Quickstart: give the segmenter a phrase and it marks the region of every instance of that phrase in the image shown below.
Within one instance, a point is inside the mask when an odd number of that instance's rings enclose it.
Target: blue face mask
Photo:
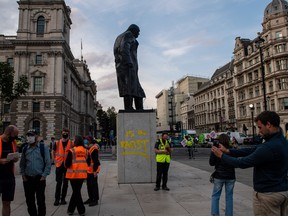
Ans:
[[[89,143],[87,139],[84,139],[84,146],[87,147],[88,147]]]

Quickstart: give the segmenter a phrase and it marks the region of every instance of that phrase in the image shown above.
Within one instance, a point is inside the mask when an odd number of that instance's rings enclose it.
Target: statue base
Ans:
[[[154,148],[155,143],[156,139],[156,114],[154,110],[145,110],[141,111],[137,110],[133,111],[120,110],[117,116],[117,151],[118,173],[118,183],[150,183],[155,182],[156,178],[156,166]]]

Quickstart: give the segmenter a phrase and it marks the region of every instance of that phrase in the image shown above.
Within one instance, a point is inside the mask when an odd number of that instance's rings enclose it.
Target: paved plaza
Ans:
[[[210,215],[211,194],[213,186],[208,180],[211,173],[174,161],[172,161],[169,172],[168,187],[170,187],[170,191],[153,191],[155,183],[139,184],[117,184],[117,160],[106,159],[101,161],[101,171],[99,175],[99,184],[100,198],[98,206],[90,207],[86,206],[86,215],[97,216],[168,216],[190,216],[206,216]],[[252,195],[253,189],[246,185],[236,182],[234,194],[234,216],[248,216],[253,215],[252,206]],[[46,196],[47,216],[60,216],[67,215],[67,205],[54,206],[55,178],[55,166],[53,166],[50,174],[47,178]],[[12,203],[12,216],[28,216],[27,212],[22,181],[23,180],[16,169],[16,190],[15,199]],[[82,189],[83,200],[87,200],[87,190],[85,182]],[[225,196],[223,195],[221,201],[221,215],[224,215],[225,201]],[[69,184],[69,189],[67,197],[68,202],[71,195],[71,188]],[[73,215],[79,215],[76,211]]]

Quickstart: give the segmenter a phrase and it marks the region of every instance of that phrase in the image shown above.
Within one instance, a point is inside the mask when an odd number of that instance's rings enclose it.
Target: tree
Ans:
[[[97,119],[99,123],[99,125],[102,129],[102,135],[108,138],[112,129],[115,135],[116,127],[116,118],[117,114],[114,107],[109,107],[107,110],[107,112],[103,111],[102,109],[97,111]]]
[[[25,75],[19,77],[19,81],[17,82],[14,81],[14,76],[15,72],[13,68],[14,67],[11,67],[9,63],[0,62],[0,91],[1,111],[1,120],[0,124],[2,129],[3,121],[2,123],[3,111],[3,105],[5,102],[10,103],[15,99],[18,99],[21,95],[25,95],[27,93],[29,86],[29,84],[27,76],[23,76]]]

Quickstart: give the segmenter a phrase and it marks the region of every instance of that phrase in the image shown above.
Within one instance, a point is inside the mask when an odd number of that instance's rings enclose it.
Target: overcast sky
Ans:
[[[116,109],[123,109],[123,102],[118,93],[113,53],[113,45],[116,37],[127,29],[130,24],[137,24],[140,28],[138,53],[139,71],[139,79],[147,97],[144,101],[144,109],[156,108],[156,101],[155,97],[161,90],[169,88],[172,83],[187,75],[211,78],[216,69],[228,63],[233,56],[235,37],[253,39],[257,37],[257,32],[261,32],[265,7],[273,0],[167,0],[66,0],[66,4],[72,9],[71,16],[72,20],[70,45],[75,58],[81,58],[81,38],[83,45],[83,57],[87,62],[92,78],[96,83],[98,91],[97,98],[105,110],[113,105]],[[0,0],[0,34],[9,35],[15,35],[18,27],[18,5],[16,0]]]

